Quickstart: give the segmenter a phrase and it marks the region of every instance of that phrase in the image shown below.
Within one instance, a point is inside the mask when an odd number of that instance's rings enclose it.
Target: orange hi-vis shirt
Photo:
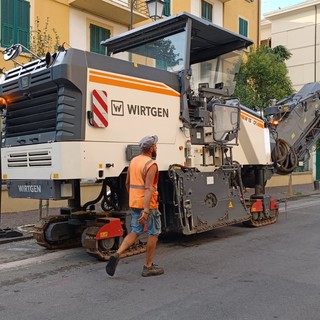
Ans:
[[[129,190],[129,206],[132,208],[144,209],[145,179],[147,172],[151,166],[155,164],[158,168],[157,164],[154,160],[147,156],[143,155],[140,155],[135,157],[131,160],[129,174],[130,183]],[[150,209],[155,209],[159,207],[158,198],[158,194],[157,187],[159,176],[158,170],[153,182],[153,186],[156,191],[152,194],[150,205]]]

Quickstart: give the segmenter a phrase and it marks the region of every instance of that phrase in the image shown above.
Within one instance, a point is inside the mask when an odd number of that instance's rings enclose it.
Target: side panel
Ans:
[[[190,234],[202,232],[209,230],[243,221],[250,219],[250,215],[241,201],[241,190],[230,185],[231,177],[231,173],[218,169],[213,172],[207,173],[188,170],[176,170],[176,177],[174,180],[177,205],[173,210],[177,210],[179,203],[179,213],[178,213],[181,232],[184,234]],[[167,221],[165,225],[170,225]]]
[[[252,165],[263,165],[272,163],[271,158],[270,140],[269,131],[265,126],[263,120],[241,109],[241,115],[239,135],[239,146],[235,146],[233,149],[233,156],[234,160],[243,165],[249,164]]]
[[[90,179],[119,176],[129,163],[126,159],[126,151],[127,143],[95,142],[63,142],[57,143],[45,144],[15,148],[6,148],[2,149],[2,171],[4,179],[42,179],[46,180],[65,179]],[[185,155],[184,150],[179,150],[179,144],[159,143],[157,161],[159,165],[159,170],[167,170],[170,164],[175,163],[183,163],[185,159]],[[99,171],[103,171],[100,177]]]
[[[92,103],[93,91],[103,92],[107,102],[106,126],[102,128],[98,128],[91,125],[87,122],[86,135],[86,141],[94,141],[125,142],[129,144],[137,143],[144,135],[158,134],[160,144],[175,143],[179,132],[180,122],[179,118],[180,108],[180,94],[163,83],[134,77],[96,70],[90,69],[88,74],[87,103],[87,111],[93,111],[93,117],[102,117],[101,113],[95,114],[93,108]],[[98,100],[95,104],[99,104]]]

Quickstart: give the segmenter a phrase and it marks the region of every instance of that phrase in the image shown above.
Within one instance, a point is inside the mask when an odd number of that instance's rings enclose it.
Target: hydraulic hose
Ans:
[[[290,173],[297,167],[298,163],[298,158],[296,153],[293,147],[283,139],[277,139],[276,141],[276,145],[272,152],[272,159],[275,164],[276,169],[278,174],[288,174]]]

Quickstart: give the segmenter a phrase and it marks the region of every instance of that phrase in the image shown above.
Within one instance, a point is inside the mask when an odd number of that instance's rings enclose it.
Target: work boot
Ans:
[[[113,276],[115,272],[116,268],[120,258],[120,255],[117,253],[115,253],[111,255],[108,262],[106,266],[106,271],[108,275]]]
[[[160,275],[164,273],[164,269],[154,264],[152,264],[149,268],[145,266],[143,268],[142,275],[143,277],[154,276]]]

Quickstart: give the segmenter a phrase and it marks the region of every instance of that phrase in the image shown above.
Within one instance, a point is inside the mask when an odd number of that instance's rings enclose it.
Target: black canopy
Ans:
[[[186,30],[187,26],[191,24],[190,60],[190,64],[213,59],[225,53],[245,48],[253,44],[252,40],[192,15],[184,12],[177,15],[172,16],[132,30],[101,42],[101,45],[106,46],[108,55],[128,50],[146,43]]]

